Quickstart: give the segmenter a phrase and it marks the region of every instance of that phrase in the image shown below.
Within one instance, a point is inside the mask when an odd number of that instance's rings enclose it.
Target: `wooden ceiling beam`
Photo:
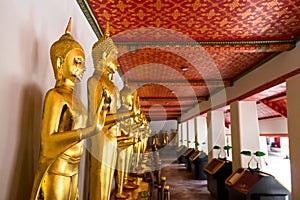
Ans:
[[[164,113],[170,114],[174,114],[179,115],[183,113],[179,111],[168,111]],[[159,110],[155,111],[151,111],[151,115],[152,113],[155,114],[160,114],[163,112],[161,111],[157,111]],[[147,111],[143,112],[146,114],[149,114],[149,112]]]
[[[233,85],[233,83],[232,81],[214,80],[128,80],[128,85],[132,86],[142,86],[148,84],[169,85],[167,86],[188,86],[215,87],[229,87]]]
[[[156,118],[154,117],[178,117],[181,115],[175,114],[155,114],[157,115],[152,114],[150,115],[145,115],[152,118],[152,117]]]
[[[149,109],[158,110],[171,108],[171,109],[175,108],[179,108],[183,109],[186,108],[190,108],[194,105],[162,105],[158,106],[152,105],[145,105],[140,107],[142,108],[140,109]]]
[[[151,114],[153,113],[149,114],[146,114],[144,115],[153,117],[162,116],[174,116],[179,117],[180,115],[181,114],[176,114],[162,113]]]
[[[270,102],[272,102],[286,99],[286,92],[282,92],[282,93],[277,94],[273,96],[265,98]]]
[[[176,96],[172,97],[165,97],[149,96],[140,96],[140,101],[192,101],[194,102],[197,98],[197,101],[206,101],[208,100],[207,97],[202,96],[196,97],[174,97]]]
[[[176,109],[168,110],[162,110],[164,111],[160,110],[150,110],[152,111],[148,110],[145,110],[141,109],[142,112],[147,113],[167,113],[172,111],[173,112],[180,112],[178,113],[182,114],[186,111],[187,111],[187,109],[185,110]]]
[[[160,118],[162,117],[154,118],[148,118],[147,116],[147,120],[150,121],[156,121],[169,120],[178,120],[178,118],[176,117]]]
[[[158,111],[166,113],[167,112],[174,111],[178,111],[182,113],[183,113],[188,110],[191,108],[189,108],[183,109],[179,107],[175,108],[171,108],[162,110],[155,110],[151,109],[151,112],[150,109],[145,109],[141,108],[141,111],[149,113],[148,112],[150,111],[151,113],[154,112],[158,112]]]
[[[147,41],[129,42],[119,41],[115,40],[114,43],[118,46],[134,47],[135,51],[138,51],[139,48],[143,48],[151,46],[155,46],[159,47],[166,46],[184,46],[182,47],[191,46],[201,46],[204,50],[208,51],[218,51],[231,52],[244,53],[267,52],[279,52],[291,50],[295,47],[295,40],[254,40],[248,41],[250,40],[244,41],[178,41],[174,42],[166,41],[165,42],[161,41],[157,42],[153,41]]]

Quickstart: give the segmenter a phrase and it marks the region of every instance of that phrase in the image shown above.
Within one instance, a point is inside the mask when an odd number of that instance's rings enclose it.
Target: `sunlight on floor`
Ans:
[[[275,154],[269,153],[268,160],[268,165],[264,167],[262,171],[266,172],[272,175],[285,187],[290,191],[291,191],[291,178],[290,165],[290,161],[289,159],[285,159],[283,155],[279,154]]]

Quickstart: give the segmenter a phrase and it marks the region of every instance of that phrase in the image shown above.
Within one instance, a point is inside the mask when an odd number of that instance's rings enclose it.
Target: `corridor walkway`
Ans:
[[[174,163],[162,169],[162,174],[167,177],[166,183],[170,186],[170,194],[171,200],[184,200],[182,199],[193,200],[195,199],[200,200],[211,200],[214,198],[211,198],[208,190],[207,189],[207,181],[205,180],[194,180],[192,173],[186,170],[186,168],[184,164],[180,164]]]
[[[213,200],[207,188],[207,180],[194,180],[193,174],[186,169],[185,164],[177,164],[176,159],[176,155],[171,151],[165,151],[160,153],[160,157],[162,161],[167,167],[162,168],[162,175],[167,177],[166,183],[170,186],[170,194],[171,200],[180,200],[184,199],[193,200],[195,199],[200,200]],[[264,167],[263,171],[271,174],[285,187],[289,190],[291,190],[290,167],[290,160],[277,155],[269,154],[267,161],[268,160],[269,165]]]

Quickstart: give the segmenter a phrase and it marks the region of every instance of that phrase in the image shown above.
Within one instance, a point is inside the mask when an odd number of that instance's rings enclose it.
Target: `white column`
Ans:
[[[198,137],[198,130],[197,126],[198,128],[197,122],[198,124],[197,119],[197,117],[195,117],[194,120],[194,139],[196,144],[196,141],[199,145],[200,143]],[[198,148],[200,147],[195,144],[195,149],[197,150],[201,150]]]
[[[183,144],[182,137],[182,124],[180,124],[182,123],[178,124],[178,128],[177,141],[179,141],[178,143],[178,147],[179,146]]]
[[[197,130],[198,142],[200,143],[200,147],[199,150],[201,150],[205,152],[206,153],[208,153],[207,146],[208,146],[207,143],[208,143],[207,138],[207,122],[206,118],[207,117],[199,116],[195,118],[195,124],[197,121]],[[204,145],[201,143],[205,142],[205,144]]]
[[[217,150],[213,150],[213,146],[217,145],[223,148],[225,145],[225,131],[224,112],[222,111],[209,111],[207,115],[208,138],[208,162],[214,158],[216,158],[219,152]]]
[[[183,146],[184,144],[187,148],[188,147],[187,142],[187,126],[186,122],[183,122],[182,125],[182,140]]]
[[[287,103],[288,125],[289,147],[290,152],[291,176],[291,191],[292,199],[300,199],[300,192],[299,188],[300,182],[300,158],[299,153],[300,131],[300,96],[299,92],[300,80],[300,75],[297,75],[288,79],[287,80]]]
[[[189,137],[189,126],[188,121],[185,122],[186,126],[186,140],[187,148],[190,148]]]
[[[189,130],[188,137],[189,142],[190,140],[189,146],[190,148],[194,148],[195,146],[195,142],[194,144],[195,138],[194,119],[190,119],[189,121],[188,119],[188,125],[189,129],[187,130]]]
[[[233,167],[233,171],[240,167],[247,168],[251,157],[246,156],[239,153],[242,151],[249,151],[253,152],[260,151],[259,136],[259,131],[257,111],[256,101],[238,101],[230,104],[231,129],[232,151]],[[261,159],[258,159],[261,168]],[[252,168],[256,166],[251,166]],[[263,152],[266,153],[268,152]]]

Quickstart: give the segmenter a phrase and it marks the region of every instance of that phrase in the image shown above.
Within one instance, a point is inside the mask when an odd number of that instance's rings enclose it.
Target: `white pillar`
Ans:
[[[189,137],[189,126],[188,121],[185,122],[186,126],[186,140],[187,148],[190,148]]]
[[[194,148],[195,146],[195,142],[194,144],[195,138],[194,119],[190,119],[189,121],[188,119],[188,128],[189,126],[188,131],[189,129],[188,137],[188,141],[190,141],[189,146],[190,148]]]
[[[186,122],[183,122],[182,125],[182,138],[183,146],[184,144],[187,148],[188,147],[187,142],[187,126]]]
[[[199,150],[201,150],[205,152],[206,153],[208,153],[207,142],[208,144],[207,137],[207,122],[206,117],[200,116],[199,116],[195,118],[196,122],[195,123],[197,122],[197,130],[198,142],[200,143],[200,147]],[[205,142],[205,144],[204,145],[201,143]]]
[[[179,146],[183,145],[182,130],[182,124],[180,124],[182,123],[178,124],[178,130],[177,139],[178,137],[177,141],[179,141],[178,146]]]
[[[213,150],[213,146],[217,145],[223,148],[225,145],[225,131],[224,112],[222,111],[209,111],[207,115],[208,138],[208,162],[214,158],[216,158],[217,157],[219,152],[217,150]]]
[[[240,167],[247,168],[251,157],[245,156],[246,155],[241,155],[241,151],[249,151],[253,152],[260,151],[259,136],[259,131],[257,111],[256,101],[237,101],[239,102],[234,102],[230,104],[231,129],[232,151],[233,167],[233,171]],[[260,167],[261,167],[261,159],[258,159]],[[255,166],[250,165],[254,168]],[[263,152],[266,153],[268,152]]]
[[[200,144],[198,137],[198,129],[197,126],[198,128],[197,122],[198,124],[197,119],[197,117],[195,117],[194,120],[194,138],[195,142],[196,143]],[[197,146],[195,143],[195,149],[197,150],[201,150],[199,148],[200,145]]]
[[[300,182],[300,160],[299,151],[300,133],[300,96],[299,91],[300,79],[300,75],[297,75],[288,79],[287,80],[287,103],[288,125],[288,131],[289,141],[291,172],[291,191],[292,199],[300,199],[300,192],[299,188]]]

